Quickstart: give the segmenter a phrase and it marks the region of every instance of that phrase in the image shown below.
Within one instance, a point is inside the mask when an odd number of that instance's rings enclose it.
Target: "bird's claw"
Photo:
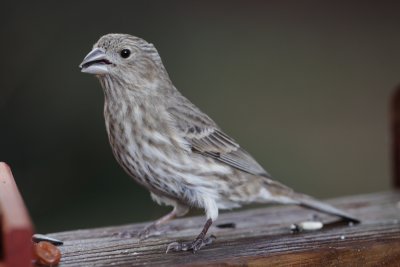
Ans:
[[[134,237],[134,233],[130,231],[120,231],[122,232],[117,232],[112,235],[115,236],[116,236],[120,238],[130,238]]]
[[[211,244],[216,238],[214,235],[209,236],[211,237],[205,238],[197,238],[193,241],[191,242],[173,242],[168,245],[166,252],[167,253],[170,251],[185,251],[192,250],[194,254],[195,253],[203,247]]]
[[[158,229],[156,225],[155,224],[151,224],[149,225],[140,231],[136,233],[133,231],[123,231],[115,233],[113,234],[121,238],[130,238],[135,237],[139,239],[140,240],[144,240],[153,235]]]
[[[151,236],[154,232],[158,230],[158,228],[155,224],[151,224],[147,226],[142,230],[137,233],[137,238],[140,240],[144,240]]]

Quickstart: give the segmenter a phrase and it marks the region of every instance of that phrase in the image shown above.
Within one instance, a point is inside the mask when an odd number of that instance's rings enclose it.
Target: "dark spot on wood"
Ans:
[[[220,224],[216,225],[216,227],[224,229],[227,228],[236,228],[236,224],[234,223],[222,223],[224,224]]]

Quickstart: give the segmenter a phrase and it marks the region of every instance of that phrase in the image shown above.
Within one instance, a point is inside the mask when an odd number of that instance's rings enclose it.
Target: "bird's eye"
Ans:
[[[122,51],[121,49],[120,56],[123,58],[128,58],[130,56],[131,52],[129,49],[123,49]]]

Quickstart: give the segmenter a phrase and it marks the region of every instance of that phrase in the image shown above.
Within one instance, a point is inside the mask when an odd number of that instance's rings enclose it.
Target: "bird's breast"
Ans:
[[[168,172],[171,166],[180,166],[184,162],[185,152],[183,153],[180,142],[176,136],[171,131],[163,120],[161,114],[150,114],[142,105],[134,105],[126,106],[122,104],[118,106],[118,110],[111,110],[114,108],[108,103],[106,103],[104,111],[106,125],[109,141],[115,157],[118,162],[125,170],[128,174],[146,186],[150,184],[158,187],[162,187],[161,182]]]

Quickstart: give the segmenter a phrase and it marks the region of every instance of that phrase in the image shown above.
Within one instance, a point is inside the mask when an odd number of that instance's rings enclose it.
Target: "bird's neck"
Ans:
[[[106,121],[108,120],[112,120],[117,122],[129,120],[134,124],[142,124],[146,119],[146,123],[159,123],[166,119],[162,116],[163,103],[165,103],[165,99],[157,92],[163,89],[156,87],[160,85],[152,83],[138,85],[125,83],[110,76],[104,76],[99,79],[103,88],[105,99],[104,113]]]

